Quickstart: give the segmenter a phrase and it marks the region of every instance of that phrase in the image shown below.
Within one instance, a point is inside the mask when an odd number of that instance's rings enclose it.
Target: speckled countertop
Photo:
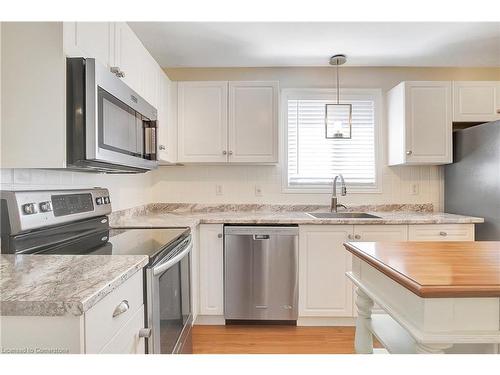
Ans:
[[[432,205],[395,205],[365,206],[351,207],[350,211],[368,212],[380,218],[351,218],[317,219],[307,214],[307,212],[328,212],[328,206],[312,206],[238,205],[220,205],[216,206],[204,205],[172,204],[152,204],[139,208],[115,212],[110,217],[111,226],[116,227],[175,227],[188,226],[194,229],[199,223],[256,224],[445,224],[468,223],[483,223],[483,218],[450,214],[439,212],[432,212]]]
[[[140,256],[76,255],[0,255],[0,315],[5,316],[57,316],[70,315],[77,316],[82,314],[140,270],[148,263],[148,256]]]

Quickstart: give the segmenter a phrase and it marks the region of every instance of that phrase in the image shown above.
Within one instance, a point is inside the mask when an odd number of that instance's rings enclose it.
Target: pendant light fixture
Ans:
[[[351,139],[352,131],[352,104],[340,104],[339,68],[339,66],[344,64],[346,61],[346,55],[338,54],[331,57],[329,62],[331,66],[336,66],[336,86],[337,90],[336,103],[328,104],[325,105],[325,137],[328,139]]]

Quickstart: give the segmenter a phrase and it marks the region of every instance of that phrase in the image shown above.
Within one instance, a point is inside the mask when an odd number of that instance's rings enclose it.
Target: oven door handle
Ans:
[[[169,260],[159,264],[157,266],[153,267],[153,276],[158,276],[164,272],[172,266],[177,263],[185,257],[192,249],[193,248],[192,239],[190,239],[188,243],[182,251],[178,254]]]

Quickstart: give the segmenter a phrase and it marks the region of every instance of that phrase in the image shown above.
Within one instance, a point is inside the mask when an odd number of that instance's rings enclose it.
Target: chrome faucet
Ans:
[[[334,178],[333,183],[333,188],[331,200],[331,204],[330,211],[333,212],[337,212],[337,208],[340,207],[344,207],[342,208],[347,209],[347,207],[346,206],[342,204],[338,204],[337,191],[337,180],[340,179],[341,185],[341,196],[346,196],[347,191],[344,178],[343,178],[342,174],[339,174]]]

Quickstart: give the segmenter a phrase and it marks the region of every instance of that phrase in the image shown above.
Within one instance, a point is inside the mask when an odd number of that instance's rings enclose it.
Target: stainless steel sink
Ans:
[[[381,217],[373,215],[367,213],[353,212],[322,212],[320,213],[306,213],[309,215],[315,218],[323,219],[330,218],[334,219],[335,218],[371,218],[376,219]]]

